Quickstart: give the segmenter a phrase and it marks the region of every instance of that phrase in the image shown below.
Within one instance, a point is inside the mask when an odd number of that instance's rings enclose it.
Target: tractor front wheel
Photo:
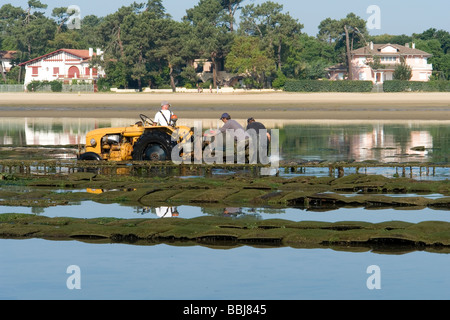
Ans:
[[[164,161],[171,160],[171,154],[173,147],[177,144],[171,141],[171,136],[166,133],[159,131],[150,131],[143,134],[134,145],[132,155],[133,160],[140,161]]]

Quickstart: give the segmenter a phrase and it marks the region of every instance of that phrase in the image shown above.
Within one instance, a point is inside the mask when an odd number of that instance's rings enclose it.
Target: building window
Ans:
[[[53,74],[54,76],[58,76],[59,74],[59,67],[54,67],[53,70]]]
[[[37,75],[38,77],[38,71],[39,67],[32,67],[32,76],[36,77]]]
[[[97,76],[98,73],[96,68],[91,69],[93,70],[92,74],[93,72],[93,76]]]
[[[87,67],[85,69],[85,75],[88,76],[90,75],[90,69],[91,68]]]
[[[396,62],[396,60],[397,60],[395,56],[385,56],[380,58],[381,62],[385,62],[389,63],[392,62]]]

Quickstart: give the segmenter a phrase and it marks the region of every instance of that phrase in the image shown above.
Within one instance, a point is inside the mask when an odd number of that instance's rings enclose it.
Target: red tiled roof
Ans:
[[[61,50],[69,53],[76,56],[80,57],[84,59],[88,59],[90,58],[89,54],[89,50],[70,49],[69,49],[61,49]]]
[[[30,60],[19,64],[19,66],[23,66],[35,61],[43,59],[49,56],[62,51],[62,52],[66,52],[73,55],[83,59],[84,60],[90,59],[89,52],[89,50],[71,49],[60,49],[55,51],[39,57]],[[95,52],[93,55],[96,56]]]
[[[357,55],[390,55],[394,54],[389,52],[383,53],[382,54],[381,50],[386,47],[391,46],[397,50],[396,54],[403,55],[415,55],[428,56],[432,56],[432,55],[424,51],[418,49],[407,47],[402,45],[394,44],[373,44],[373,49],[371,49],[370,45],[357,49],[352,51],[352,54]]]

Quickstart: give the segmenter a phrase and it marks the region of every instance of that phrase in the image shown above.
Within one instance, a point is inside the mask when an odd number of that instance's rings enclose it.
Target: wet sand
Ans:
[[[338,120],[450,120],[450,93],[317,93],[253,92],[251,93],[106,93],[79,94],[75,93],[0,93],[0,109],[1,117],[66,117],[89,118],[135,118],[141,113],[153,116],[159,109],[161,101],[168,100],[172,105],[172,109],[180,118],[191,119],[217,118],[224,112],[229,112],[234,119],[245,119],[251,116],[260,119],[290,119]]]

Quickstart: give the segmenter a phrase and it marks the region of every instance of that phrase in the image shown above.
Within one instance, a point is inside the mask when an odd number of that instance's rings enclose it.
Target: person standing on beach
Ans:
[[[154,120],[154,124],[160,126],[169,126],[171,117],[172,117],[173,113],[169,110],[170,106],[171,106],[169,102],[165,101],[164,100],[161,104],[161,110],[156,113]]]

